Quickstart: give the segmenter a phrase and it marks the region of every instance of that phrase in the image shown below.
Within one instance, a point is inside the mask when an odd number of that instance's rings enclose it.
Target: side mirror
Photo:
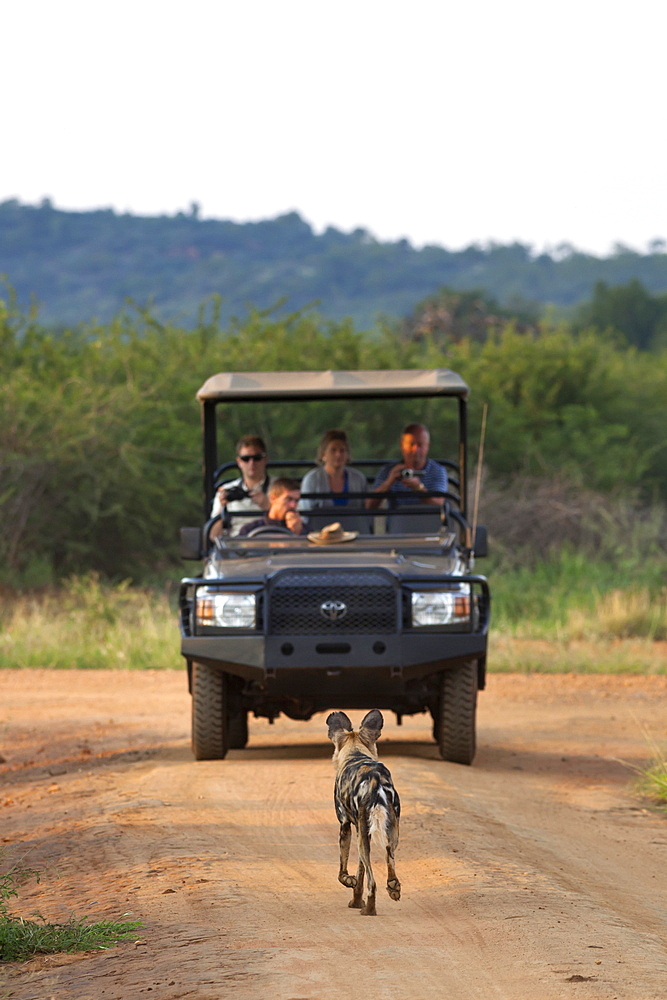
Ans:
[[[476,526],[473,549],[476,558],[482,558],[488,556],[487,530],[486,526]]]
[[[186,560],[199,560],[203,557],[202,546],[202,533],[200,527],[181,527],[180,532],[180,558]]]

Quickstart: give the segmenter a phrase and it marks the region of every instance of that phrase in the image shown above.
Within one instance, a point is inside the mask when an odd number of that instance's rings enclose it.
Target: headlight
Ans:
[[[437,626],[451,625],[462,623],[468,624],[470,620],[471,597],[469,584],[462,584],[455,588],[444,591],[411,591],[412,627]]]
[[[226,593],[200,589],[197,594],[196,605],[196,620],[198,625],[211,627],[254,628],[256,624],[256,599],[254,594],[244,593]]]

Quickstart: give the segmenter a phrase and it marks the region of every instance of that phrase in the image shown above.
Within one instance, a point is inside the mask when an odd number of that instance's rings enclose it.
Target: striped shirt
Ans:
[[[433,509],[433,517],[419,515],[411,518],[401,517],[388,517],[386,531],[391,532],[414,531],[418,532],[438,530],[440,519],[440,510]],[[433,459],[427,459],[425,466],[420,471],[419,478],[427,491],[440,491],[444,492],[448,490],[448,477],[445,467]],[[415,490],[406,485],[399,479],[393,483],[386,496],[391,510],[400,507],[423,507]],[[380,469],[373,484],[373,488],[383,484],[397,463],[387,463]]]

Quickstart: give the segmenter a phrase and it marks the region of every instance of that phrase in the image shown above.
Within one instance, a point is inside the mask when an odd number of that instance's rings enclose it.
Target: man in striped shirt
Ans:
[[[433,459],[429,459],[430,435],[428,429],[422,424],[413,423],[404,428],[400,438],[402,461],[396,464],[389,463],[381,468],[372,487],[375,496],[367,499],[366,504],[368,510],[378,509],[384,499],[388,500],[390,509],[401,507],[429,506],[435,508],[433,517],[418,515],[413,517],[392,515],[387,518],[387,531],[394,533],[405,531],[431,531],[439,529],[441,509],[444,503],[444,497],[423,495],[431,491],[447,491],[448,481],[445,468]]]

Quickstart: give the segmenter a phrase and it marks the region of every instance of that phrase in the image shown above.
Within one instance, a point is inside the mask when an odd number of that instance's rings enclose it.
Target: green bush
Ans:
[[[667,438],[663,403],[667,394],[666,353],[642,354],[590,333],[543,325],[537,332],[518,333],[508,322],[485,342],[438,343],[434,338],[412,342],[387,324],[362,334],[347,321],[327,322],[310,310],[281,318],[255,310],[222,328],[217,300],[202,305],[195,330],[161,324],[146,310],[127,311],[106,324],[92,323],[57,332],[41,326],[35,313],[18,310],[10,294],[0,305],[0,361],[4,380],[0,411],[0,581],[16,589],[94,570],[113,578],[153,579],[177,568],[178,527],[202,522],[200,416],[195,394],[204,379],[217,371],[450,367],[460,372],[471,387],[471,442],[475,447],[484,403],[489,409],[485,464],[497,483],[510,483],[518,476],[566,481],[591,491],[628,491],[645,501],[664,496],[667,489]],[[431,426],[434,455],[456,458],[452,411],[437,400],[369,404],[333,402],[280,407],[269,404],[220,408],[220,454],[233,458],[233,443],[240,433],[255,432],[267,437],[273,458],[311,459],[321,432],[340,424],[350,429],[355,457],[385,457],[395,455],[401,425],[417,416]]]

